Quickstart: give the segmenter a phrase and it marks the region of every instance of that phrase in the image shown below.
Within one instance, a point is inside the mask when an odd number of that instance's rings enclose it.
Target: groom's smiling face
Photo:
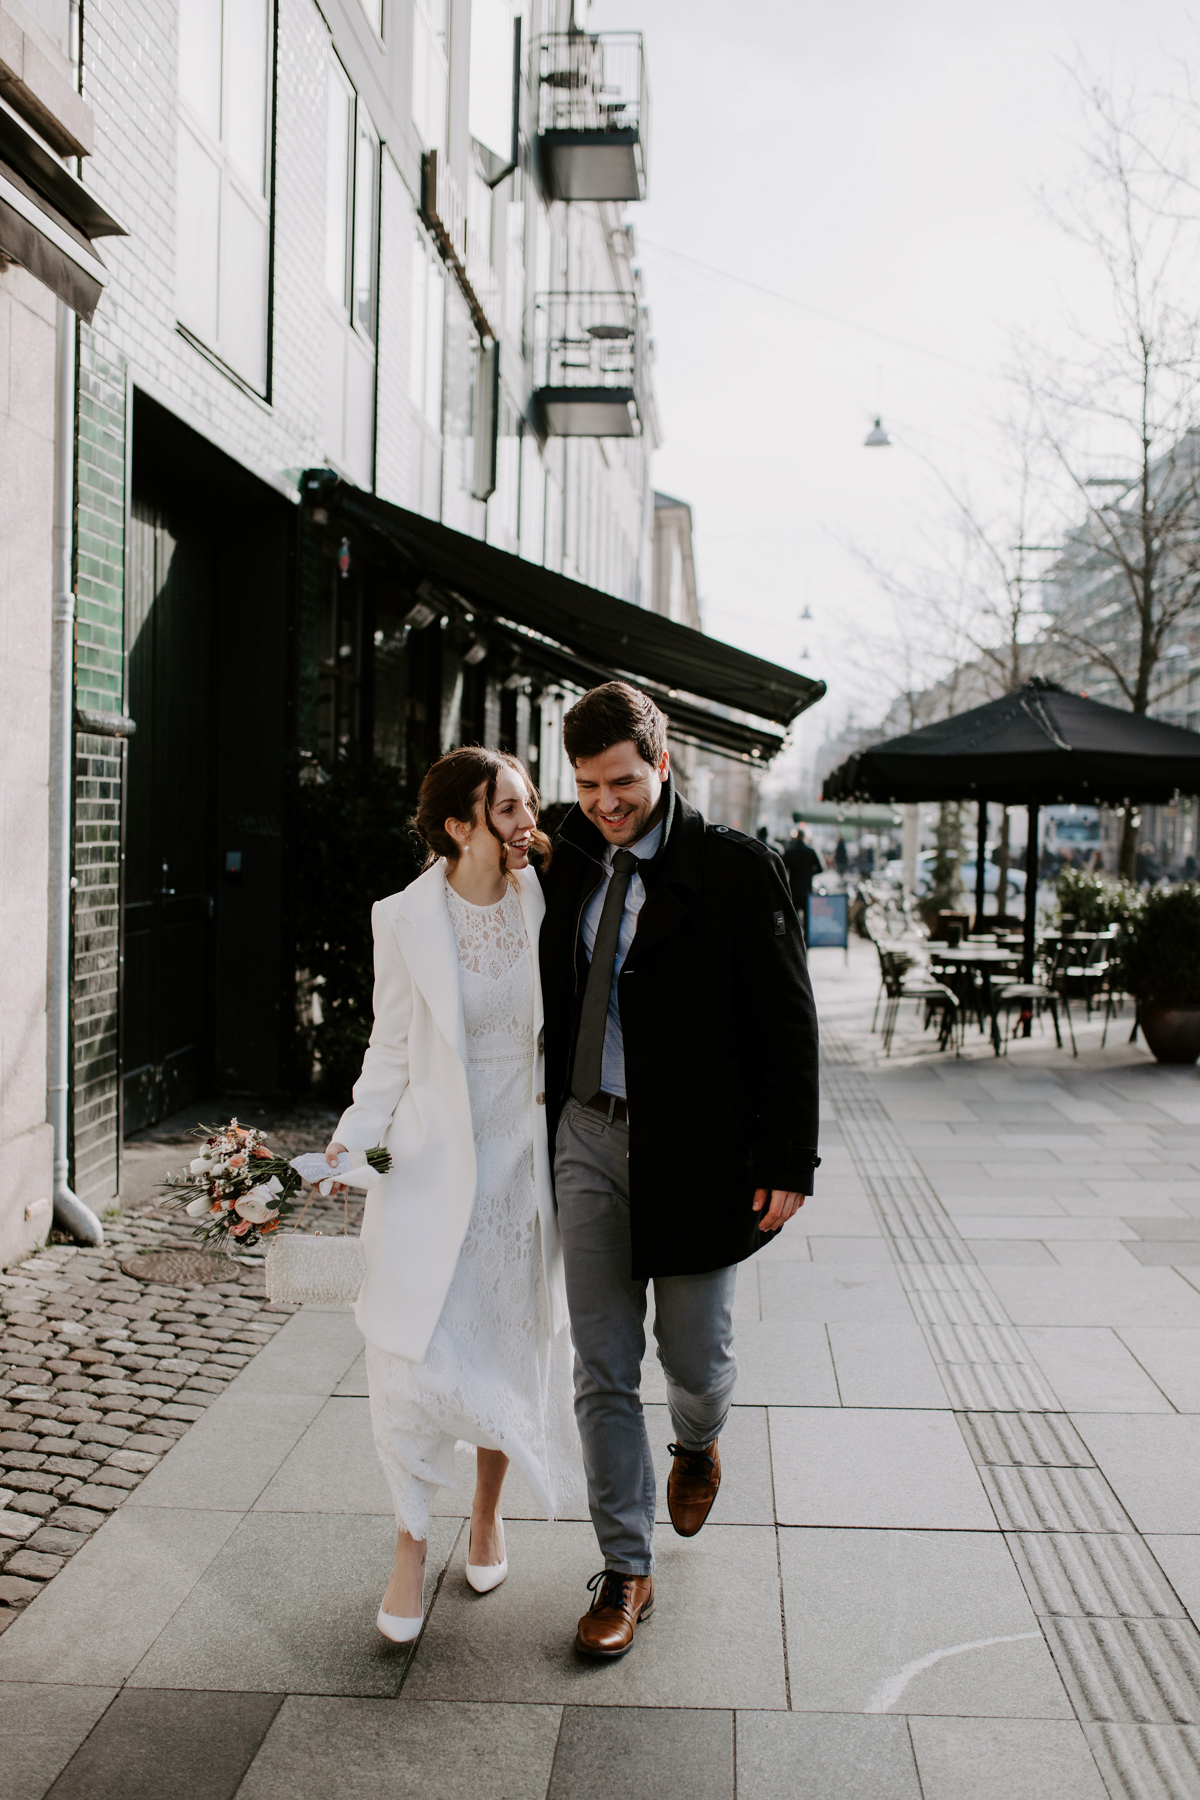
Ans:
[[[662,811],[664,785],[669,767],[669,753],[665,751],[657,768],[644,760],[632,739],[612,745],[598,755],[579,759],[574,766],[578,801],[582,811],[610,843],[617,847],[633,845],[657,823]]]

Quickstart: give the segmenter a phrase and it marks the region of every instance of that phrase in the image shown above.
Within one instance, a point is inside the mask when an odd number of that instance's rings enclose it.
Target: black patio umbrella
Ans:
[[[979,847],[976,866],[976,912],[982,915],[987,803],[1024,804],[1030,813],[1026,868],[1025,954],[1027,979],[1032,966],[1036,904],[1038,812],[1041,805],[1056,803],[1096,804],[1167,803],[1177,794],[1200,794],[1200,734],[1086,698],[1039,677],[1016,692],[917,731],[870,747],[850,758],[825,780],[825,800],[891,802],[974,800],[979,804]]]

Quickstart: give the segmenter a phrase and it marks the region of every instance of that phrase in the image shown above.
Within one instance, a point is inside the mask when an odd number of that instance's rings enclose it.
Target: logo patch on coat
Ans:
[[[775,935],[784,935],[786,930],[785,919],[785,914],[781,909],[773,913],[773,919]]]

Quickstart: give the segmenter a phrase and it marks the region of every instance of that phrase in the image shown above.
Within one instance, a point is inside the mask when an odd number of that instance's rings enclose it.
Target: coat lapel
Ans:
[[[699,890],[699,874],[704,828],[703,818],[676,795],[672,781],[667,818],[667,834],[658,854],[645,869],[646,899],[639,915],[629,959],[629,967],[665,938],[690,915],[694,896]]]
[[[441,1033],[465,1064],[467,1051],[458,954],[445,897],[443,865],[439,862],[421,875],[398,895],[392,922],[415,986],[419,989]]]
[[[544,1016],[539,960],[539,941],[542,922],[546,909],[545,902],[536,872],[532,867],[515,873],[526,930],[530,941],[534,979],[534,1037],[536,1042],[542,1029]]]

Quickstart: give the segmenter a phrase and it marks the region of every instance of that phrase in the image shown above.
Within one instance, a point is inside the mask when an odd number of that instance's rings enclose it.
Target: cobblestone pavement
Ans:
[[[465,1581],[472,1460],[464,1449],[432,1508],[424,1629],[411,1649],[385,1645],[373,1630],[396,1528],[371,1434],[362,1343],[347,1309],[302,1308],[278,1325],[253,1293],[257,1271],[238,1275],[222,1354],[249,1358],[177,1440],[0,1638],[0,1800],[580,1800],[630,1800],[679,1791],[692,1800],[1199,1800],[1200,1760],[1200,1084],[1195,1070],[1157,1067],[1141,1046],[1077,1019],[1078,1060],[1041,1032],[1000,1057],[972,1030],[963,1056],[941,1053],[907,1008],[889,1058],[870,1027],[877,972],[867,947],[813,957],[825,1046],[818,1192],[772,1245],[739,1269],[735,1314],[739,1379],[722,1445],[723,1482],[709,1523],[692,1541],[670,1532],[663,1502],[670,1430],[662,1368],[647,1356],[642,1391],[659,1484],[655,1614],[621,1662],[587,1665],[571,1649],[598,1553],[586,1515],[546,1521],[517,1473],[504,1488],[509,1579],[482,1598]],[[184,1337],[202,1295],[140,1291],[154,1314],[140,1339],[93,1338],[159,1361],[114,1379],[172,1390],[149,1419],[121,1392],[103,1412],[154,1438],[215,1358]],[[31,1273],[63,1284],[42,1297],[35,1337],[66,1307],[70,1275],[89,1261],[50,1254]],[[111,1480],[114,1459],[51,1500],[46,1522]],[[54,1418],[61,1362],[44,1352]],[[148,1201],[130,1230],[163,1227]]]
[[[105,1221],[107,1243],[95,1250],[57,1242],[0,1275],[0,1633],[57,1573],[282,1324],[292,1309],[271,1307],[266,1299],[260,1258],[211,1260],[214,1279],[177,1286],[139,1276],[139,1258],[174,1248],[193,1248],[194,1240],[178,1214],[159,1204],[164,1173],[182,1166],[194,1148],[190,1125],[222,1116],[216,1106],[194,1108],[130,1141],[123,1157],[124,1211]],[[270,1132],[273,1144],[289,1155],[324,1146],[337,1114],[314,1105],[247,1118]],[[300,1229],[341,1229],[343,1205],[316,1197]],[[350,1229],[357,1232],[362,1198],[351,1198]]]

